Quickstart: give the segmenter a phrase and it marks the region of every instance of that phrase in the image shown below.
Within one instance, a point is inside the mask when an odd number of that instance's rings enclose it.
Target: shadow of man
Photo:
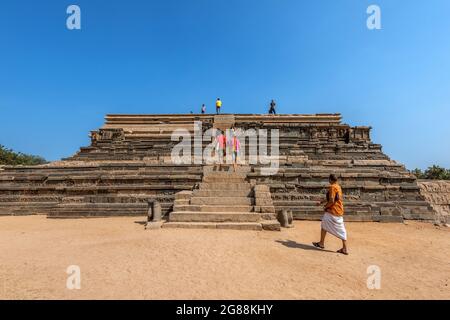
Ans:
[[[334,251],[330,251],[330,250],[316,248],[316,247],[312,245],[308,245],[296,242],[297,241],[287,240],[277,240],[275,241],[289,248],[292,248],[306,250],[310,250],[319,251],[330,252],[334,253]]]

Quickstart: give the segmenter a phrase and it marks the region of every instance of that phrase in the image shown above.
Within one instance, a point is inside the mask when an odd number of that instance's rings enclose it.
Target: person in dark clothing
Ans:
[[[345,143],[348,144],[350,143],[351,135],[350,129],[347,129],[344,136]]]
[[[269,114],[273,114],[276,115],[276,111],[275,108],[276,104],[274,100],[272,99],[270,104],[269,113]]]

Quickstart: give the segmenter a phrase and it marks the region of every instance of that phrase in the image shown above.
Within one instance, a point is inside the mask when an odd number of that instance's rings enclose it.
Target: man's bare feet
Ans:
[[[347,249],[342,248],[338,250],[337,253],[342,253],[340,254],[348,255],[348,253]]]

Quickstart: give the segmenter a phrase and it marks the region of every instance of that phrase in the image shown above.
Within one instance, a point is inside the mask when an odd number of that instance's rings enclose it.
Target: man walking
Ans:
[[[314,246],[321,249],[324,249],[324,243],[327,232],[342,240],[343,247],[336,252],[348,255],[347,244],[347,234],[343,220],[344,210],[342,194],[342,190],[338,183],[335,175],[331,174],[329,177],[329,187],[325,201],[319,202],[318,205],[325,204],[324,209],[325,212],[322,219],[321,228],[321,237],[320,242],[313,242]]]

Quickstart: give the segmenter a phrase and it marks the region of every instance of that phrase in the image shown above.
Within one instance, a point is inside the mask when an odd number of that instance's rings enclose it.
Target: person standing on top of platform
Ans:
[[[276,115],[276,111],[275,108],[276,104],[274,100],[272,99],[270,104],[269,113],[269,114],[273,114]]]
[[[202,114],[205,114],[206,112],[206,108],[205,104],[202,104],[201,111]]]
[[[216,103],[216,113],[219,114],[220,112],[220,111],[222,104],[222,100],[221,102],[220,98],[217,98]]]
[[[322,205],[325,204],[324,209],[325,212],[322,219],[321,226],[321,237],[320,242],[313,242],[314,246],[321,249],[324,249],[324,245],[325,237],[328,232],[342,240],[343,247],[336,252],[348,255],[347,244],[347,234],[343,218],[344,212],[342,188],[339,186],[337,177],[332,173],[329,177],[329,187],[325,201],[319,202],[318,205]]]

